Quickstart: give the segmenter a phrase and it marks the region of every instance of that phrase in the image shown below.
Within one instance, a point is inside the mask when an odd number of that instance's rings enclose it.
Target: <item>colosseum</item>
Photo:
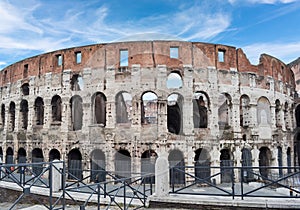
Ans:
[[[69,48],[38,55],[15,63],[5,68],[0,72],[1,92],[1,142],[0,153],[4,163],[16,163],[50,161],[57,159],[65,160],[69,169],[75,176],[80,177],[90,174],[95,178],[92,170],[101,169],[116,172],[118,176],[127,177],[137,173],[154,172],[154,164],[157,157],[164,156],[169,160],[170,165],[191,166],[289,166],[298,165],[297,150],[294,144],[294,132],[296,125],[294,114],[295,78],[290,67],[278,59],[266,54],[261,54],[258,65],[252,65],[242,50],[231,46],[196,42],[174,41],[129,41]],[[188,171],[200,177],[209,175],[211,170],[198,170],[192,167]],[[175,183],[184,183],[187,178],[182,174],[176,174]],[[278,175],[287,173],[288,169],[278,169]],[[266,175],[267,171],[262,168],[259,172]],[[227,181],[224,175],[220,181]]]

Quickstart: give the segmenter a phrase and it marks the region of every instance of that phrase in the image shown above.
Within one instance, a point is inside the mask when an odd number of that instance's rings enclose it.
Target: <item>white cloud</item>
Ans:
[[[271,55],[281,60],[287,64],[298,58],[300,54],[300,42],[293,42],[291,43],[257,43],[250,45],[242,47],[242,48],[253,65],[254,64],[258,64],[259,60],[259,55],[265,53]]]

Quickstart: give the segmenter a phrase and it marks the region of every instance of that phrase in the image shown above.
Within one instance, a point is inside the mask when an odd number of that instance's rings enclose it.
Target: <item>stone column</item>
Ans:
[[[63,163],[58,160],[55,160],[51,163],[53,163],[52,170],[52,188],[53,192],[58,192],[61,188],[62,190],[62,177],[61,170],[59,170],[63,168]]]

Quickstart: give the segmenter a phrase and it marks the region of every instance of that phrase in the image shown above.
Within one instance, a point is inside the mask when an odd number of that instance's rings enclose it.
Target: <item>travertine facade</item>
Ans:
[[[293,131],[295,126],[294,113],[294,93],[295,89],[294,74],[288,66],[274,57],[265,54],[261,55],[259,66],[251,65],[243,51],[230,46],[203,43],[175,41],[139,41],[102,44],[66,49],[40,55],[18,62],[3,69],[0,75],[1,87],[1,150],[4,161],[11,162],[34,161],[47,161],[56,158],[67,160],[70,170],[77,168],[88,169],[104,168],[110,171],[117,171],[121,177],[133,173],[153,171],[155,158],[160,155],[168,157],[170,164],[193,165],[220,165],[285,166],[294,164],[294,142]],[[190,169],[191,173],[201,177],[206,172]],[[175,179],[179,183],[184,182],[185,177],[179,176]],[[285,169],[277,173],[285,173]]]

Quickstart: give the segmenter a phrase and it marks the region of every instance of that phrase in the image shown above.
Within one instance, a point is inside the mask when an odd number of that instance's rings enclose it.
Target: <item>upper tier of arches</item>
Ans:
[[[190,65],[194,69],[201,69],[213,66],[219,70],[246,72],[250,72],[262,77],[271,77],[279,81],[295,86],[294,75],[290,68],[280,60],[269,55],[262,54],[258,65],[252,65],[242,50],[231,46],[215,44],[194,42],[172,41],[141,41],[137,42],[124,42],[105,44],[100,44],[64,49],[38,55],[34,57],[28,58],[13,64],[3,69],[0,73],[0,86],[4,86],[10,83],[14,83],[20,80],[27,80],[31,77],[44,75],[51,72],[59,74],[68,69],[78,73],[87,68],[94,69],[102,69],[115,68],[116,74],[130,71],[137,63],[142,68],[155,68],[159,65],[165,65],[171,71],[175,69],[183,76],[183,70],[184,65]],[[79,86],[74,86],[75,90]]]

